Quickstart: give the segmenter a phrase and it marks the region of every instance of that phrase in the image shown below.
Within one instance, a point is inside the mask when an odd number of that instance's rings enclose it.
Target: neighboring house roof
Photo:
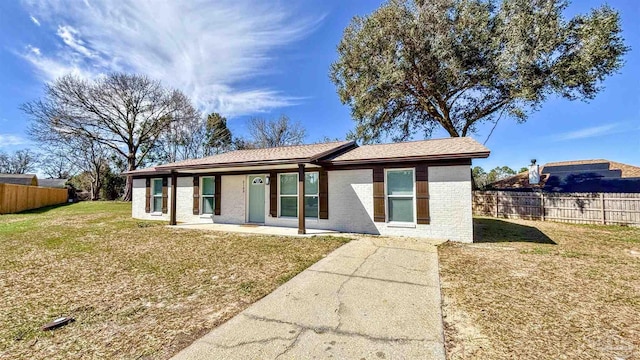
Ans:
[[[536,185],[529,184],[528,172],[523,172],[487,185],[487,188],[503,190],[522,190],[543,189],[547,191],[564,192],[640,192],[640,167],[602,159],[594,159],[590,160],[582,160],[555,162],[548,163],[540,167],[540,183]]]
[[[19,185],[38,186],[38,180],[36,174],[0,174],[0,183],[15,184]]]
[[[620,178],[640,178],[640,167],[608,160],[604,159],[594,159],[590,160],[578,160],[574,161],[552,162],[545,165],[548,168],[552,167],[565,166],[589,165],[600,164],[607,164],[607,169],[610,171],[615,171],[620,170]]]
[[[40,179],[39,182],[39,186],[43,187],[56,188],[64,188],[66,187],[66,183],[69,179]]]
[[[281,165],[305,163],[312,163],[324,165],[330,165],[395,161],[456,159],[463,158],[484,158],[489,156],[489,150],[471,138],[447,138],[399,143],[358,146],[354,141],[343,141],[303,145],[288,146],[260,149],[240,150],[198,159],[187,160],[124,173],[132,175],[155,174],[162,174],[177,170],[219,168],[266,165]]]

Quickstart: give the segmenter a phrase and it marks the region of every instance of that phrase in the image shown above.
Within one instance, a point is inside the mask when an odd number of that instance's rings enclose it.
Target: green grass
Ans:
[[[165,222],[132,220],[130,203],[114,202],[84,202],[17,214],[0,216],[0,317],[4,322],[0,329],[0,358],[19,359],[60,358],[167,358],[201,335],[239,312],[280,285],[283,279],[291,278],[349,239],[334,237],[300,238],[220,233],[169,228]],[[59,316],[73,316],[77,321],[54,332],[41,332],[39,327]]]

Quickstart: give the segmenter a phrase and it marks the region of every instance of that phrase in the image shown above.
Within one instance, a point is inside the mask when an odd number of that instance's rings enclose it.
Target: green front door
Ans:
[[[249,188],[249,215],[248,220],[252,223],[264,223],[265,219],[265,182],[264,176],[260,175],[261,176],[249,176],[248,186]]]

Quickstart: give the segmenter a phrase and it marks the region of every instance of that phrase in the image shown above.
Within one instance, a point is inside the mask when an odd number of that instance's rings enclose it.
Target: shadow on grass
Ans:
[[[521,242],[548,244],[552,244],[557,245],[554,241],[538,229],[534,227],[517,224],[502,220],[497,219],[477,218],[474,221],[474,242],[479,243]]]
[[[35,209],[27,210],[17,213],[18,214],[40,214],[45,213],[52,210],[68,206],[74,204],[72,203],[66,202],[60,204],[48,206],[43,207]]]

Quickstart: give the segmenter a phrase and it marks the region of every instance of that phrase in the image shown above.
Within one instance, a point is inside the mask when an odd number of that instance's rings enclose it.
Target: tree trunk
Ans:
[[[126,181],[125,189],[123,197],[123,201],[130,201],[132,200],[132,196],[133,180],[131,176],[127,176]],[[135,170],[136,166],[135,165],[135,157],[129,156],[127,160],[127,171],[130,171]]]
[[[100,199],[100,193],[102,186],[100,177],[96,177],[96,179],[92,179],[91,184],[91,199],[92,201],[96,201]]]
[[[96,201],[100,199],[101,184],[92,184],[92,191],[91,198],[92,196],[92,201]]]

